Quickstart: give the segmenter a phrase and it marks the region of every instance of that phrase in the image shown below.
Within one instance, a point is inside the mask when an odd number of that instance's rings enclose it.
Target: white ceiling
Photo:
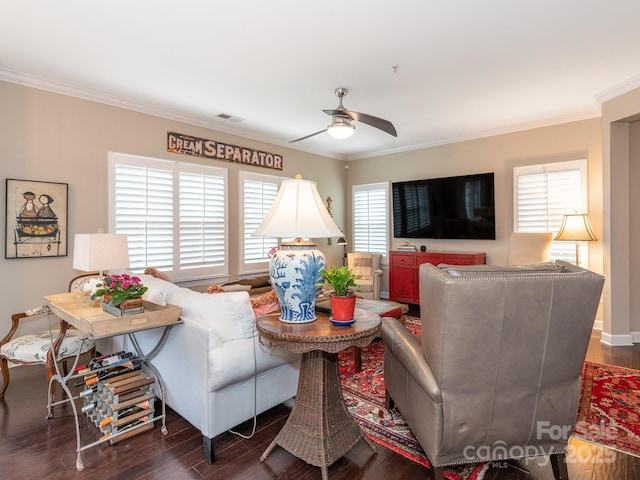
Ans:
[[[640,0],[340,0],[309,1],[297,0],[176,1],[156,0],[3,0],[0,9],[0,78],[184,121],[222,131],[337,158],[352,159],[598,116],[599,102],[640,85]],[[398,132],[397,138],[358,122],[354,136],[338,141],[325,133],[291,145],[288,141],[324,129],[332,120],[321,110],[337,107],[336,86],[350,89],[344,100],[345,108],[391,120]],[[221,113],[243,118],[240,122],[219,119]]]

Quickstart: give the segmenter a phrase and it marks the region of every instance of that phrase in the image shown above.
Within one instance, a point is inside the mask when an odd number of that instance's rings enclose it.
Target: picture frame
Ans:
[[[6,178],[5,249],[5,259],[15,259],[68,256],[68,184],[64,183],[14,179]]]

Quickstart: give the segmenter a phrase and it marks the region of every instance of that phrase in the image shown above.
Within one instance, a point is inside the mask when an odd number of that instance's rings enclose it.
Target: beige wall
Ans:
[[[485,251],[490,263],[505,263],[507,240],[513,224],[512,193],[512,166],[584,158],[589,160],[589,209],[596,235],[603,238],[602,135],[600,120],[594,119],[349,162],[346,171],[344,162],[186,124],[0,81],[0,148],[3,177],[69,183],[69,257],[26,259],[0,259],[5,280],[0,305],[0,333],[8,329],[11,313],[41,305],[43,295],[66,290],[69,279],[80,272],[72,270],[73,234],[88,233],[107,227],[107,152],[112,151],[196,163],[208,163],[212,161],[166,152],[166,134],[169,130],[278,153],[283,156],[286,176],[302,173],[304,177],[317,181],[322,199],[332,196],[334,220],[349,236],[351,231],[351,185],[358,184],[455,175],[493,171],[496,175],[497,239],[493,241],[424,240],[428,248],[459,251]],[[240,168],[262,173],[280,173],[256,167],[242,167],[216,161],[216,165],[229,167],[230,233],[237,232],[237,173]],[[602,241],[590,245],[590,269],[603,272]],[[330,264],[340,264],[342,247],[327,244],[326,239],[317,239],[319,247],[328,255]],[[238,251],[232,239],[230,243],[230,267],[232,278],[237,271]],[[2,209],[6,211],[5,198],[1,195]],[[400,242],[392,238],[392,248]],[[383,290],[389,290],[385,280]]]
[[[0,154],[3,187],[6,178],[69,183],[68,240],[68,257],[10,259],[0,258],[3,281],[0,302],[0,336],[10,328],[10,314],[43,305],[43,295],[66,291],[69,280],[80,272],[72,269],[73,238],[75,233],[91,233],[107,227],[107,153],[113,151],[193,163],[212,164],[229,168],[230,270],[232,279],[238,270],[237,234],[238,230],[238,171],[242,169],[264,174],[281,174],[292,177],[297,173],[317,182],[321,198],[332,197],[334,217],[339,226],[344,226],[344,162],[186,124],[5,82],[0,82]],[[166,131],[173,131],[262,150],[283,155],[284,172],[168,153],[166,147]],[[333,265],[341,262],[342,248],[334,244],[330,247],[325,239],[318,239],[318,244]],[[6,198],[2,193],[2,212],[6,211]]]
[[[509,236],[513,229],[513,167],[534,164],[587,158],[588,162],[589,192],[589,211],[595,233],[602,240],[602,215],[603,209],[601,119],[587,120],[467,141],[350,162],[347,177],[347,194],[351,195],[351,185],[388,181],[397,181],[489,172],[495,172],[496,228],[496,240],[412,240],[417,245],[426,245],[429,250],[487,252],[487,263],[505,264]],[[589,267],[596,272],[603,272],[602,253],[602,242],[594,242],[589,245]],[[404,240],[391,238],[391,248],[395,247]],[[382,290],[388,290],[386,274]],[[351,219],[351,211],[348,203],[347,217]]]

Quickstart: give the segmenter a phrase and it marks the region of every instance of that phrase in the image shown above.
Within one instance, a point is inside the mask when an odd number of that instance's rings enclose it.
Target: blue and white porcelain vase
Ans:
[[[320,250],[315,248],[315,244],[289,245],[285,243],[271,256],[269,270],[272,285],[276,292],[281,308],[280,320],[289,323],[306,323],[316,320],[315,304],[321,289],[317,284],[322,283],[322,272],[326,267],[326,259]]]

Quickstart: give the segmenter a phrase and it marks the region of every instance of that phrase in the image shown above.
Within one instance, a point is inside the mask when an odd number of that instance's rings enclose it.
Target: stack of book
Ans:
[[[397,248],[398,251],[408,251],[413,252],[417,251],[417,247],[415,245],[408,243],[404,243],[397,246]]]

